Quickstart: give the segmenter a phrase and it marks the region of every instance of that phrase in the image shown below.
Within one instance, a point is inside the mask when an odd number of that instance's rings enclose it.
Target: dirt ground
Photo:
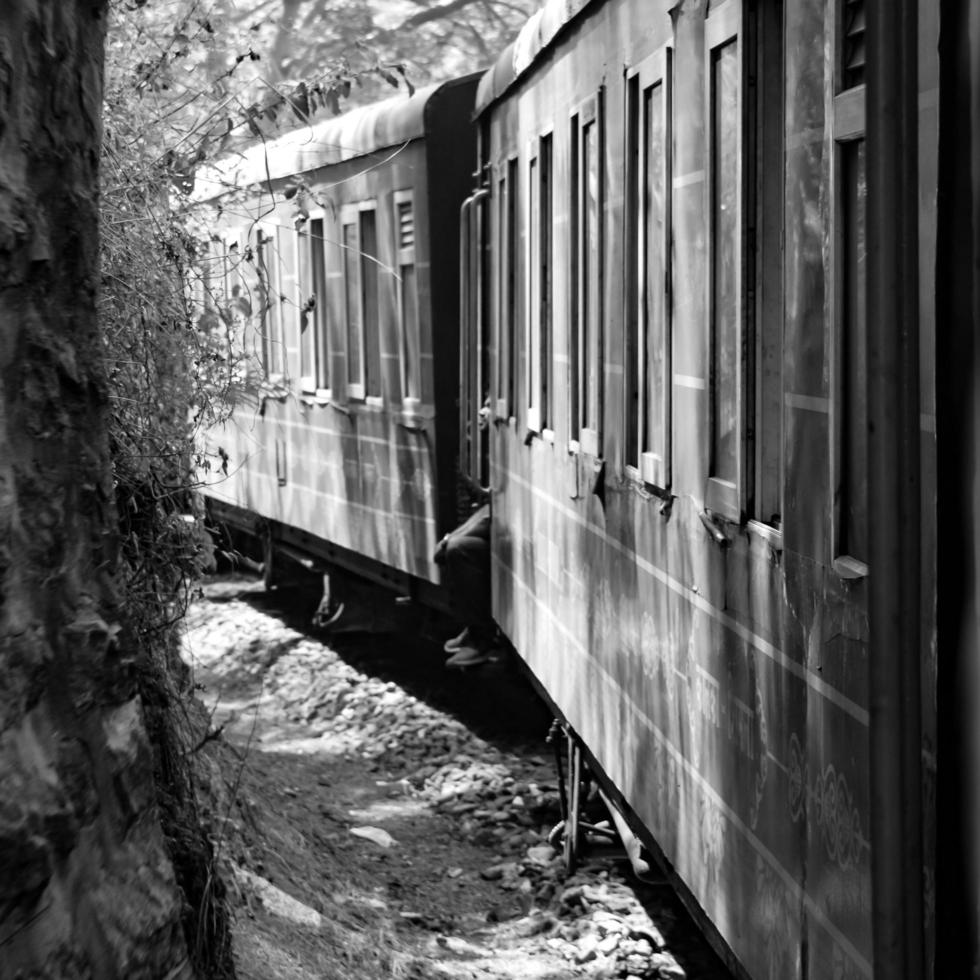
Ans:
[[[688,978],[731,980],[690,922],[667,883],[655,875],[639,884],[616,848],[595,846],[571,878],[546,838],[560,816],[555,769],[547,737],[551,716],[513,664],[504,661],[457,673],[444,669],[437,627],[412,609],[384,610],[388,632],[317,633],[309,623],[318,595],[297,587],[265,593],[258,583],[237,575],[209,580],[188,616],[184,653],[210,717],[210,735],[198,753],[207,776],[204,795],[233,909],[235,962],[242,980],[379,980],[383,978],[481,980],[592,978]]]

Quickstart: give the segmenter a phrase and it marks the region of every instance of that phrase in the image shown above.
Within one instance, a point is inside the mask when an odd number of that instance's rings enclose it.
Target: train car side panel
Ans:
[[[543,52],[484,84],[481,111],[490,125],[494,415],[490,460],[494,499],[493,584],[497,620],[752,977],[872,976],[870,825],[866,468],[862,469],[864,212],[862,30],[851,9],[819,0],[654,4],[616,0],[571,13]],[[554,166],[551,321],[555,379],[544,429],[534,427],[535,294],[537,247],[529,225],[536,146],[550,132]],[[662,299],[648,269],[662,270],[669,327],[665,367],[642,346],[665,331],[651,312]],[[670,410],[668,462],[655,415],[641,415],[653,389]],[[935,186],[934,166],[919,173],[925,224]],[[643,221],[669,222],[665,259],[650,256],[659,225]],[[919,75],[925,110],[936,73],[927,64]],[[926,163],[934,153],[934,138],[923,128],[921,152]],[[601,285],[600,317],[590,320],[596,282]],[[935,32],[935,12],[922,6],[923,24]],[[654,137],[668,142],[665,158],[649,148]],[[923,264],[923,295],[931,295],[931,269]],[[932,332],[925,326],[923,360],[931,358]],[[929,595],[923,597],[924,622],[934,622]]]

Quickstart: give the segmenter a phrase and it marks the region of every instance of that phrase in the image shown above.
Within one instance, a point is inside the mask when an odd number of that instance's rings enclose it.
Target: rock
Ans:
[[[526,858],[531,864],[543,867],[549,865],[555,856],[555,851],[550,845],[545,844],[528,848],[526,852]]]
[[[354,827],[349,830],[351,834],[360,838],[368,840],[384,848],[389,848],[396,844],[395,839],[386,831],[380,828],[368,826],[362,827]]]
[[[655,975],[662,980],[684,980],[686,973],[669,952],[659,952],[652,955],[648,961],[650,970],[655,971]]]
[[[521,937],[529,937],[552,931],[557,926],[557,920],[549,913],[539,910],[535,910],[523,919],[516,923],[513,930],[515,935]],[[556,940],[549,940],[550,945]]]
[[[581,964],[587,962],[596,958],[598,951],[598,941],[594,934],[585,935],[579,942],[574,955],[575,962]]]

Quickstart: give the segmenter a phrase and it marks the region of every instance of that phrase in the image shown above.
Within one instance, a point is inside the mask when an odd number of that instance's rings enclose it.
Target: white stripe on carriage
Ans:
[[[601,539],[608,545],[630,559],[673,591],[687,599],[693,606],[706,614],[750,644],[785,670],[801,679],[813,690],[867,728],[869,721],[869,712],[811,671],[796,662],[773,644],[759,636],[666,572],[610,536],[607,532],[591,524],[571,508],[557,501],[540,488],[534,486],[510,469],[505,475]]]
[[[282,490],[293,489],[308,493],[324,499],[343,504],[349,507],[387,517],[391,516],[403,520],[408,520],[435,526],[437,519],[433,516],[420,516],[383,508],[377,508],[352,501],[348,498],[324,492],[290,480]],[[213,496],[249,510],[255,509],[241,503],[238,499],[220,494],[211,488],[207,488],[206,492]],[[282,520],[281,516],[267,514],[262,516],[275,520]]]
[[[495,553],[491,558],[497,566],[513,578],[515,582],[552,621],[554,627],[564,634],[573,650],[583,658],[588,669],[597,671],[599,677],[612,691],[617,700],[625,703],[683,768],[690,778],[710,796],[729,821],[780,878],[797,903],[803,901],[811,917],[825,930],[866,977],[872,978],[871,964],[854,945],[829,918],[820,906],[798,883],[775,856],[705,779],[694,765],[680,752],[652,719],[636,705],[616,679],[588,653],[575,635]]]
[[[357,432],[344,432],[334,429],[329,429],[302,422],[283,419],[268,418],[264,420],[270,425],[276,425],[312,431],[320,434],[333,436],[343,439],[355,439],[360,442],[389,446],[393,445],[396,451],[407,450],[411,452],[429,452],[433,448],[416,440],[402,444],[394,444],[388,439],[381,437],[365,435]],[[364,411],[364,415],[381,415],[381,411],[373,410]],[[317,408],[330,408],[330,404],[325,404]],[[397,408],[394,412],[396,419],[400,412]],[[415,430],[403,430],[411,433]]]
[[[681,374],[674,374],[673,381],[676,386],[696,390],[705,390],[706,386],[706,382],[704,378],[700,377]]]

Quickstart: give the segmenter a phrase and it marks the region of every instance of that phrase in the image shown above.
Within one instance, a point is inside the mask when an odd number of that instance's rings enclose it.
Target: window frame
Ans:
[[[256,221],[255,226],[256,262],[258,282],[263,298],[259,311],[261,350],[261,361],[265,378],[269,383],[278,384],[285,380],[288,370],[284,305],[285,296],[281,255],[281,229],[277,223],[270,221]],[[273,260],[270,267],[266,247],[271,241]],[[267,280],[263,282],[263,269]]]
[[[555,176],[554,129],[549,129],[540,135],[537,141],[539,169],[540,225],[540,254],[539,271],[541,279],[540,297],[541,305],[540,344],[541,371],[540,416],[540,435],[553,444],[555,424],[554,411],[555,373],[554,342],[554,292],[555,258],[554,216],[555,198]]]
[[[570,286],[571,309],[569,339],[569,450],[601,459],[605,379],[605,332],[603,328],[606,230],[605,145],[605,86],[601,85],[596,91],[576,105],[568,120],[571,135],[570,200],[571,211]],[[594,126],[597,182],[595,206],[596,230],[595,268],[587,261],[587,241],[591,232],[588,220],[588,165],[585,132]],[[590,285],[595,289],[595,306],[590,305]],[[594,308],[594,324],[586,323]]]
[[[832,489],[831,554],[832,569],[843,579],[862,579],[870,573],[866,559],[846,552],[845,525],[850,490],[845,457],[846,430],[847,426],[845,388],[847,381],[846,353],[848,344],[845,334],[849,328],[847,310],[848,281],[846,263],[847,218],[845,200],[845,156],[849,147],[866,139],[866,83],[844,88],[843,53],[843,4],[836,5],[841,22],[837,35],[836,80],[837,90],[834,98],[831,123],[833,147],[832,170],[834,208],[832,212],[833,261],[832,265],[834,322],[830,337],[831,393],[830,403],[831,461],[830,485]],[[870,521],[870,511],[865,500],[864,515]]]
[[[331,373],[330,315],[327,283],[330,271],[329,267],[326,210],[322,208],[310,210],[304,230],[308,245],[309,284],[316,299],[313,313],[315,375],[312,393],[319,400],[328,400],[332,398]],[[319,221],[321,226],[321,261],[320,278],[322,282],[322,296],[317,289],[316,257],[313,245],[313,223]]]
[[[399,384],[403,409],[409,413],[421,405],[422,380],[421,375],[421,327],[419,285],[419,269],[416,256],[416,246],[418,239],[418,227],[413,188],[395,190],[392,195],[392,207],[394,242],[394,252],[396,263],[396,295],[399,342]],[[408,267],[412,268],[415,282],[414,355],[405,316],[406,298],[404,271]],[[400,206],[408,203],[412,222],[412,245],[402,246]],[[415,391],[410,393],[411,367],[414,367]]]
[[[519,338],[518,322],[521,306],[518,281],[519,217],[520,165],[519,156],[515,154],[505,158],[499,167],[500,173],[497,182],[499,197],[497,212],[498,271],[497,322],[497,402],[495,416],[505,420],[515,417],[517,410],[517,379],[519,352],[518,346]]]
[[[230,364],[234,362],[236,356],[243,356],[246,376],[254,371],[254,351],[255,331],[252,286],[244,264],[250,263],[249,254],[250,236],[247,228],[239,227],[221,229],[215,237],[220,263],[220,294],[221,304],[215,304],[221,316],[224,335],[223,342],[226,346]],[[235,287],[239,289],[241,298],[248,306],[251,312],[245,317],[241,332],[236,333],[231,304]]]
[[[383,251],[382,224],[379,220],[379,209],[376,200],[372,199],[358,203],[358,221],[359,273],[362,339],[362,352],[364,367],[364,399],[365,405],[379,407],[384,404],[384,361],[382,345],[382,310],[381,291],[382,255]],[[374,242],[374,255],[370,254],[365,247],[365,221],[368,214],[372,216]],[[369,322],[368,313],[369,306],[368,289],[372,281],[374,288],[373,304],[374,308],[374,322]],[[370,390],[371,368],[375,368],[377,379],[377,391]],[[376,361],[372,366],[371,343],[372,337],[377,354]]]
[[[365,261],[380,262],[380,256],[369,257],[363,248],[363,215],[368,212],[374,214],[375,248],[380,251],[381,236],[379,228],[377,200],[368,199],[343,205],[340,212],[340,247],[342,254],[342,274],[344,286],[343,302],[346,370],[346,390],[348,400],[376,406],[383,405],[383,376],[381,372],[380,299],[380,278],[376,272],[375,277],[377,317],[379,365],[379,384],[382,393],[377,395],[368,392],[368,325],[366,321],[365,298],[366,283],[364,273]],[[355,258],[356,278],[354,294],[357,303],[359,351],[358,374],[352,381],[350,344],[351,332],[351,284],[349,280],[348,251],[346,230],[352,227],[356,230],[356,254]]]
[[[339,227],[339,245],[341,252],[341,268],[344,293],[342,302],[345,345],[345,384],[347,399],[357,401],[364,401],[366,371],[363,314],[361,303],[362,290],[360,278],[360,225],[358,204],[348,204],[341,208]],[[352,296],[356,304],[359,351],[356,375],[352,376],[351,327],[351,310]],[[352,287],[350,280],[349,247],[347,228],[354,228],[354,267],[357,277]]]
[[[749,436],[746,442],[747,482],[744,508],[753,529],[780,544],[785,503],[784,469],[785,395],[784,371],[785,281],[784,243],[786,174],[785,4],[777,0],[764,6],[747,10],[744,27],[747,83],[746,109],[743,113],[749,132],[745,198],[744,237],[746,241],[745,316],[749,342],[746,393]],[[766,374],[775,362],[778,380]]]
[[[624,262],[624,432],[635,424],[636,458],[625,460],[626,477],[663,493],[669,492],[671,480],[673,376],[672,361],[672,193],[673,171],[673,46],[668,43],[625,70],[624,109],[626,210]],[[664,282],[656,297],[649,295],[648,257],[650,253],[647,192],[648,152],[652,135],[647,132],[645,111],[647,96],[659,86],[662,105],[663,187],[663,231],[659,241]],[[664,350],[663,349],[660,410],[663,420],[663,445],[660,454],[650,447],[648,424],[652,407],[649,400],[651,359],[648,346],[651,302],[660,301]],[[636,384],[636,406],[631,405],[633,380]],[[631,128],[635,108],[635,134]],[[636,349],[630,350],[630,342],[635,341]]]
[[[743,273],[745,172],[743,163],[745,134],[745,44],[741,0],[727,0],[722,6],[710,12],[705,21],[704,41],[706,138],[707,144],[705,167],[708,205],[706,209],[708,272],[706,279],[707,298],[708,466],[705,490],[705,506],[710,512],[730,521],[741,523],[745,507],[747,462],[745,457],[746,439],[745,341],[747,325],[745,321]],[[714,203],[716,172],[715,117],[713,71],[714,53],[733,41],[737,44],[738,99],[735,158],[738,162],[735,183],[738,195],[734,257],[735,323],[735,349],[738,353],[735,362],[735,480],[731,481],[714,474],[716,439],[714,424],[719,387],[715,369],[717,330],[715,284],[716,271]]]
[[[537,435],[544,435],[550,414],[547,405],[552,380],[551,347],[553,266],[553,143],[552,130],[532,137],[528,144],[527,161],[527,189],[524,199],[527,231],[525,273],[526,328],[525,333],[525,391],[526,423],[528,431]]]

